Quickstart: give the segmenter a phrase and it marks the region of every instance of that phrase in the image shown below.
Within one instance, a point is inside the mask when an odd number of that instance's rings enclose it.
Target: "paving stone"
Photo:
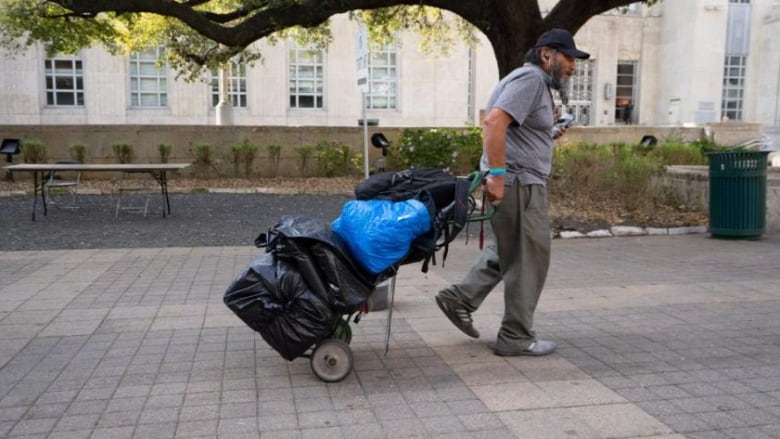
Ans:
[[[0,370],[0,436],[11,436],[13,428],[28,427],[31,437],[206,437],[344,437],[525,437],[639,437],[655,439],[777,437],[780,414],[780,348],[774,343],[780,331],[777,262],[780,251],[774,236],[755,242],[713,240],[705,236],[679,235],[596,240],[554,241],[554,260],[536,318],[537,332],[558,342],[560,351],[550,357],[502,359],[493,355],[482,340],[473,342],[452,328],[430,298],[430,293],[458,280],[478,252],[477,246],[453,246],[446,268],[437,266],[424,276],[415,270],[400,271],[390,353],[384,356],[385,312],[369,313],[354,329],[352,348],[356,360],[354,372],[341,383],[325,384],[312,375],[307,359],[285,362],[255,333],[222,308],[221,291],[255,254],[252,248],[70,250],[62,252],[16,252],[10,256],[19,267],[35,266],[84,280],[66,299],[40,305],[68,311],[50,324],[144,318],[164,309],[160,319],[186,319],[189,311],[207,318],[213,307],[235,322],[192,326],[182,321],[163,329],[98,326],[89,333],[43,338],[32,331]],[[503,308],[501,293],[490,295],[474,317],[485,335],[497,332]],[[34,281],[24,288],[53,295]],[[75,253],[83,260],[76,265],[66,262]],[[22,423],[52,419],[51,425]],[[16,314],[15,320],[23,323],[25,314]],[[63,276],[51,274],[48,284]]]

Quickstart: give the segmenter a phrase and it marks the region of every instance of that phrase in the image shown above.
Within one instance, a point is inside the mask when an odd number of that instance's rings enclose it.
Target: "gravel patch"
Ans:
[[[171,193],[170,198],[172,213],[168,218],[162,218],[162,203],[160,194],[151,194],[147,216],[136,212],[123,211],[115,218],[116,195],[80,195],[81,208],[69,209],[49,206],[48,216],[44,216],[39,199],[35,222],[31,221],[32,197],[28,195],[20,196],[0,197],[0,251],[63,249],[228,246],[252,245],[257,235],[275,225],[283,214],[293,214],[322,219],[330,222],[337,218],[343,205],[351,196],[342,194],[330,195],[296,194],[290,195],[251,193],[247,194],[225,193]],[[124,195],[122,205],[143,206],[145,197],[142,195]]]

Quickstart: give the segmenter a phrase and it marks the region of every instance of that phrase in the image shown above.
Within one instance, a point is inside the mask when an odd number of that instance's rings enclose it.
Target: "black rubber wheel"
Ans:
[[[351,349],[347,343],[338,339],[326,339],[317,346],[311,355],[310,363],[313,373],[324,382],[337,382],[341,381],[348,376],[353,367],[353,357]]]

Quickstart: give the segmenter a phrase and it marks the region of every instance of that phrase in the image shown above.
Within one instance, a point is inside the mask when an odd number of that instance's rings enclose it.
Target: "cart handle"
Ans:
[[[474,171],[465,178],[470,179],[471,183],[469,190],[470,195],[474,193],[479,188],[484,184],[484,180],[490,171]],[[491,204],[489,204],[488,208],[478,215],[469,215],[466,222],[474,222],[488,220],[495,214],[496,207]],[[483,198],[483,207],[486,200]]]

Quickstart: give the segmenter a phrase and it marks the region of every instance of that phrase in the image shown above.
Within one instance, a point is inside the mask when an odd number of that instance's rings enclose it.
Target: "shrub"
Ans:
[[[235,144],[231,146],[231,152],[233,167],[233,171],[234,175],[238,176],[242,159],[241,148],[243,144]]]
[[[193,144],[191,151],[194,157],[194,165],[196,174],[202,177],[208,177],[214,164],[212,156],[211,145],[203,143],[196,144]]]
[[[703,151],[712,147],[711,144],[696,144],[677,142],[667,142],[659,145],[648,152],[648,156],[655,158],[660,161],[663,165],[704,165],[708,163]]]
[[[126,163],[131,163],[134,157],[133,145],[128,143],[122,142],[116,142],[112,144],[112,147],[115,157],[119,163],[123,164]]]
[[[169,158],[173,147],[169,144],[161,143],[159,144],[158,145],[158,149],[161,161],[161,163],[168,163]]]
[[[342,143],[330,141],[320,141],[314,148],[316,152],[318,173],[319,175],[327,177],[342,176],[348,174],[350,167],[350,162],[351,150],[349,146]]]
[[[86,145],[80,143],[76,143],[69,147],[69,154],[72,159],[77,161],[81,163],[86,163],[86,149],[87,149]]]
[[[457,174],[466,174],[477,169],[482,151],[482,141],[481,128],[469,128],[467,129],[405,129],[401,134],[396,148],[391,148],[388,160],[388,167],[395,169],[410,167],[431,167],[443,169],[448,169]]]
[[[39,139],[23,139],[20,143],[22,150],[22,154],[24,162],[29,163],[45,163],[47,160],[47,147],[45,143]]]
[[[311,145],[303,145],[303,146],[294,147],[294,151],[298,154],[299,158],[299,170],[302,176],[307,176],[309,171],[309,163],[311,159],[315,152],[315,147]]]
[[[581,144],[577,145],[557,146],[554,150],[553,165],[550,177],[550,192],[556,194],[559,199],[567,200],[577,208],[582,209],[590,203],[592,203],[595,196],[603,192],[609,181],[612,164],[611,159],[612,151],[606,146]]]
[[[252,171],[253,163],[257,153],[258,147],[246,141],[232,145],[231,150],[234,169],[234,173],[237,177],[240,173],[241,164],[244,164],[244,172],[247,177],[252,176]]]
[[[269,162],[271,169],[271,176],[277,176],[278,170],[281,154],[282,146],[277,144],[271,144],[267,146],[269,158]]]

